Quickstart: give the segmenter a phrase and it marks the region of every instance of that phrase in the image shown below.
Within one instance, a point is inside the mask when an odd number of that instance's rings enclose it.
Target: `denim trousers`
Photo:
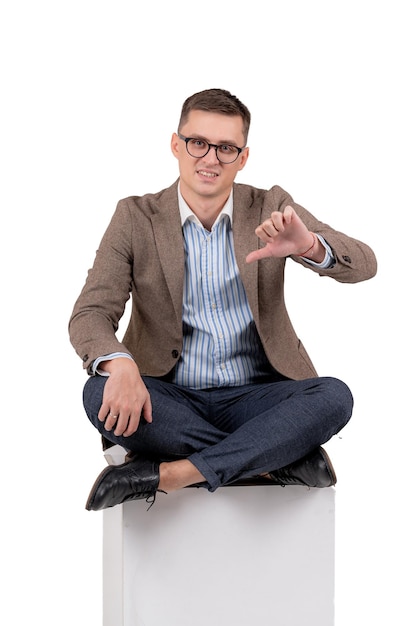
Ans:
[[[280,378],[242,386],[198,390],[186,388],[157,378],[142,377],[151,397],[153,420],[150,424],[142,419],[136,432],[129,437],[115,436],[113,431],[107,431],[98,419],[106,377],[97,375],[90,377],[84,387],[83,400],[87,416],[100,433],[112,442],[144,457],[161,462],[187,458],[207,480],[200,485],[211,491],[236,480],[254,476],[281,468],[301,458],[327,441],[347,424],[352,414],[353,399],[349,387],[338,378],[320,377],[297,381]]]

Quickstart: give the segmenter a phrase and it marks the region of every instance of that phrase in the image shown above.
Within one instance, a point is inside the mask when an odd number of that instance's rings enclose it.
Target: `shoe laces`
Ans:
[[[158,492],[166,494],[168,493],[164,490],[158,489],[154,492],[153,492],[146,497],[146,503],[149,504],[147,511],[149,511],[152,506],[153,506],[156,500],[156,496]]]

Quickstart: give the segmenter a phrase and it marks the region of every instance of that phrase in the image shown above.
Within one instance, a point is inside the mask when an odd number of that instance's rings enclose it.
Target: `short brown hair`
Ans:
[[[239,115],[242,118],[244,139],[246,145],[251,119],[251,114],[247,107],[235,96],[228,91],[223,89],[209,89],[194,94],[186,99],[182,107],[178,128],[179,133],[183,125],[187,122],[189,114],[192,110],[198,110],[223,114],[233,116]]]

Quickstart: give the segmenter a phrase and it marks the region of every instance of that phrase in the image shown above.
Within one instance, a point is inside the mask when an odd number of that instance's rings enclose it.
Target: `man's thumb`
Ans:
[[[267,247],[266,246],[264,247],[259,249],[248,254],[246,258],[246,263],[251,263],[267,257],[271,256],[269,252]]]

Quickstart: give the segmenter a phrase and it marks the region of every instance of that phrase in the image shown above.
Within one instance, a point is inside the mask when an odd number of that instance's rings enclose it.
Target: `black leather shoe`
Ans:
[[[272,479],[282,486],[289,485],[301,485],[320,488],[329,487],[335,485],[337,481],[335,472],[329,457],[323,448],[319,447],[301,459],[282,468],[269,473]]]
[[[88,510],[100,510],[114,506],[130,500],[147,499],[155,499],[155,495],[157,491],[160,478],[159,473],[159,467],[157,463],[150,461],[136,458],[120,465],[113,465],[105,468],[97,478],[89,494],[85,508]]]

